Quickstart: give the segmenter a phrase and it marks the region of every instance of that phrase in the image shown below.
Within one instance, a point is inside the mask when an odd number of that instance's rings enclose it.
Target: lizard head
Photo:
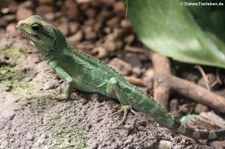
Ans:
[[[32,40],[39,50],[44,56],[48,54],[49,54],[49,52],[66,49],[67,45],[66,40],[62,33],[56,28],[50,24],[44,21],[40,16],[34,15],[24,20],[19,21],[16,27],[17,27],[20,32],[21,32],[31,40]]]

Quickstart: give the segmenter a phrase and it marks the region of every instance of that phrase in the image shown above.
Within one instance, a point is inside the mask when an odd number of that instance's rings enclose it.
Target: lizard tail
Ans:
[[[131,90],[135,90],[133,88],[135,87],[131,86],[128,86],[128,89],[126,89],[127,85],[124,85],[124,92],[123,92],[129,100],[128,101],[133,108],[148,115],[153,118],[159,123],[164,126],[176,132],[189,137],[197,139],[215,140],[216,139],[225,139],[225,129],[212,131],[202,130],[200,130],[196,128],[191,127],[185,124],[180,122],[172,113],[168,112],[168,110],[164,108],[156,101],[150,96],[144,92],[135,88],[136,92],[131,92]],[[130,92],[125,91],[130,90]]]
[[[202,130],[196,129],[198,128],[193,128],[187,125],[182,123],[178,120],[174,120],[174,123],[172,129],[176,132],[184,135],[190,137],[197,139],[213,140],[218,139],[224,139],[225,137],[225,129],[213,131]]]

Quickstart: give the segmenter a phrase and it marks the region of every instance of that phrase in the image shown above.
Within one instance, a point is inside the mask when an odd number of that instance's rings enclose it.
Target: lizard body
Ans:
[[[41,17],[35,15],[23,20],[19,21],[17,28],[29,38],[31,39],[38,49],[48,62],[48,64],[67,84],[65,90],[60,98],[65,99],[69,98],[73,87],[77,88],[79,90],[92,93],[95,92],[109,97],[118,99],[122,106],[129,106],[154,118],[158,122],[164,126],[178,133],[197,139],[206,139],[211,140],[216,139],[220,139],[225,137],[225,130],[210,131],[202,130],[195,129],[186,125],[182,123],[177,119],[150,96],[148,94],[127,82],[120,74],[113,69],[102,63],[98,60],[82,52],[77,50],[73,50],[67,43],[66,39],[62,33],[56,28],[50,24],[46,23]]]

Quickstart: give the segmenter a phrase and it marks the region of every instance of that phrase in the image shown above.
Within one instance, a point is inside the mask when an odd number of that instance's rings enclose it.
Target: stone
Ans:
[[[16,24],[14,23],[10,23],[12,24],[7,25],[6,30],[7,33],[15,33],[17,29],[16,28]]]
[[[33,15],[33,13],[31,9],[26,6],[28,5],[23,5],[21,4],[18,8],[16,13],[16,17],[18,21],[21,20],[23,20]]]
[[[79,15],[79,8],[75,0],[66,0],[64,3],[62,10],[64,13],[65,15],[66,13],[66,18],[67,16],[69,20],[77,20]]]
[[[204,112],[208,110],[208,107],[204,105],[198,103],[196,106],[194,111],[199,114],[199,113]]]
[[[115,4],[113,6],[113,11],[116,13],[125,13],[124,10],[124,2],[122,1],[117,1],[119,2],[115,2]]]
[[[115,58],[113,59],[107,64],[119,72],[123,75],[127,75],[131,72],[132,68],[132,66],[128,63],[118,58]]]
[[[79,31],[77,32],[71,36],[69,38],[68,36],[68,40],[74,47],[83,37],[83,32],[81,31]]]
[[[44,16],[50,13],[53,13],[54,11],[53,7],[46,5],[41,5],[37,7],[35,11],[36,14],[42,16],[46,17]]]
[[[69,22],[69,33],[72,34],[73,34],[79,30],[80,24],[77,22]]]
[[[39,0],[39,5],[54,5],[55,1],[53,0]]]

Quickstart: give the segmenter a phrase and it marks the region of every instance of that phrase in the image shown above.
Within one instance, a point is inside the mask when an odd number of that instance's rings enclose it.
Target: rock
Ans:
[[[45,15],[45,19],[51,21],[53,21],[55,18],[55,14],[50,12],[46,14]]]
[[[107,52],[105,48],[103,47],[97,47],[92,50],[93,55],[94,53],[98,59],[99,59],[103,58],[107,56]]]
[[[112,6],[115,2],[115,0],[97,0],[100,2],[104,5],[107,6]]]
[[[115,4],[113,6],[113,11],[116,13],[124,13],[124,5],[123,1],[117,1],[119,2],[115,2]]]
[[[107,50],[107,51],[112,52],[116,50],[116,44],[112,41],[108,42],[107,39],[102,46]]]
[[[88,25],[84,25],[83,27],[82,25],[82,30],[84,33],[88,33],[92,31],[92,27]]]
[[[171,149],[172,147],[172,142],[165,140],[160,140],[159,144],[158,145],[158,149]]]
[[[84,22],[85,25],[93,26],[96,22],[96,20],[92,18],[91,18],[89,19],[88,19],[85,21]]]
[[[73,34],[79,30],[80,24],[77,22],[69,22],[69,33],[72,34]]]
[[[107,24],[107,25],[111,27],[115,27],[119,25],[120,18],[116,16],[117,17],[113,17],[105,23]]]
[[[0,27],[5,27],[7,25],[7,21],[5,19],[1,18],[0,19]]]
[[[90,8],[86,10],[85,13],[88,17],[89,18],[94,18],[96,15],[96,11],[92,8]]]
[[[82,28],[83,33],[84,31],[84,36],[86,40],[92,40],[96,38],[97,36],[96,32],[94,32],[92,26],[88,25],[84,25]]]
[[[85,3],[89,3],[93,0],[77,0],[77,3],[81,3],[79,4]]]
[[[105,19],[111,17],[112,13],[111,11],[108,11],[104,9],[99,13],[99,16],[98,14],[96,20],[98,20],[100,22],[104,22],[107,20]]]
[[[97,21],[94,25],[93,31],[94,30],[96,32],[100,30],[102,27],[102,23],[98,22]]]
[[[62,22],[58,27],[66,37],[67,34],[68,36],[69,30],[68,22]]]
[[[107,51],[112,52],[116,50],[116,46],[117,46],[115,42],[115,38],[113,34],[111,34],[113,33],[109,34],[106,36],[104,41],[102,45]]]
[[[145,71],[144,75],[151,79],[154,79],[154,72],[153,68],[148,69],[147,71]]]
[[[112,35],[114,36],[113,39],[118,39],[121,35],[123,32],[121,28],[113,28]]]
[[[126,19],[123,19],[120,24],[122,26],[120,27],[126,28],[131,27],[131,23]]]
[[[136,58],[140,55],[133,53],[129,53],[129,52],[125,54],[124,59],[126,61],[131,64],[131,65],[135,67],[139,67],[143,65],[142,64],[140,58]]]
[[[85,39],[88,40],[93,40],[97,38],[97,36],[96,32],[90,31],[92,32],[86,33],[85,34]]]
[[[212,111],[208,112],[203,112],[199,115],[203,117],[204,117],[211,122],[213,122],[210,124],[214,123],[212,124],[215,125],[219,127],[220,128],[224,129],[225,127],[225,120],[220,116]]]
[[[6,30],[7,33],[15,33],[17,29],[16,28],[16,24],[14,23],[10,23],[12,24],[7,25]]]
[[[33,13],[31,9],[30,8],[29,9],[30,5],[29,3],[24,3],[26,4],[21,4],[18,8],[16,13],[16,17],[18,21],[21,20],[23,20],[33,15]]]
[[[117,40],[115,44],[116,45],[116,49],[122,49],[123,47],[123,42],[121,40]]]
[[[13,15],[9,14],[7,15],[6,15],[2,18],[8,22],[11,22],[16,20],[16,16],[12,14]]]
[[[33,134],[29,132],[26,134],[26,139],[29,141],[33,141],[34,139],[34,134]]]
[[[127,63],[124,61],[118,58],[115,58],[111,60],[108,65],[110,66],[119,72],[123,75],[127,75],[131,72],[132,68],[132,66],[128,63]]]
[[[33,5],[33,2],[31,1],[26,1],[19,6],[22,6],[28,8],[30,8],[31,9]]]
[[[154,74],[154,70],[153,69],[149,69],[146,71],[145,72],[142,79],[143,79],[144,85],[148,87],[147,88],[151,90],[152,88],[153,90],[153,84]]]
[[[112,32],[112,28],[108,27],[104,27],[103,30],[104,33],[108,34]]]
[[[137,77],[141,76],[141,75],[143,72],[141,68],[139,67],[134,67],[132,70],[133,75]]]
[[[53,0],[39,0],[39,5],[54,5],[55,1]]]
[[[83,37],[83,32],[82,31],[78,31],[78,32],[69,37],[68,39],[71,44],[71,45],[75,46]]]
[[[129,45],[134,41],[135,37],[133,34],[129,34],[131,35],[127,35],[124,40],[125,41],[127,45]]]
[[[17,4],[12,4],[8,7],[9,11],[10,14],[15,14],[17,12],[18,6]]]
[[[199,114],[199,113],[204,112],[208,110],[208,107],[204,105],[198,103],[196,106],[194,111]]]
[[[4,149],[8,148],[9,144],[10,144],[8,139],[3,139],[1,138],[0,148],[3,149]]]
[[[2,14],[8,14],[9,12],[9,8],[2,8],[1,11]]]
[[[75,0],[66,0],[64,3],[62,10],[64,13],[65,15],[66,13],[66,18],[67,16],[69,20],[77,20],[79,15],[79,8]]]
[[[210,143],[213,149],[224,149],[225,143],[225,141],[223,140],[219,140],[221,141],[214,141]]]
[[[7,7],[15,1],[13,0],[1,0],[0,9],[6,7]]]
[[[41,16],[45,16],[44,17],[50,13],[52,14],[54,12],[54,8],[48,5],[41,5],[37,7],[35,11],[36,14]]]

